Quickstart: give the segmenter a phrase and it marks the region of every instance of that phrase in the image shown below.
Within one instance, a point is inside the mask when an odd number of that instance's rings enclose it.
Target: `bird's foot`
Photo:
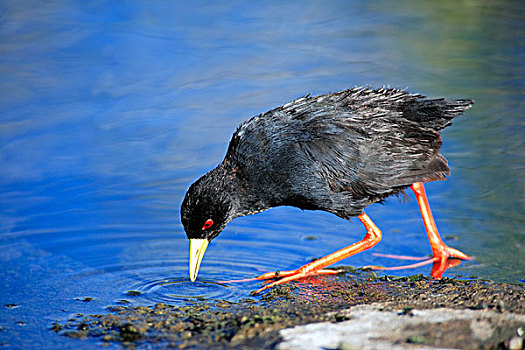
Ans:
[[[471,260],[472,258],[464,253],[456,249],[447,246],[444,244],[433,251],[433,266],[431,272],[431,276],[437,279],[441,279],[443,273],[449,268],[454,267],[460,264],[462,260]]]
[[[453,248],[446,246],[444,244],[433,252],[433,257],[428,259],[424,258],[390,255],[377,254],[375,255],[392,258],[397,258],[407,260],[425,260],[420,262],[408,265],[393,267],[371,266],[366,266],[366,268],[370,268],[376,270],[395,270],[415,268],[432,263],[433,265],[430,275],[436,279],[440,279],[445,271],[460,264],[462,260],[470,260],[471,257]]]
[[[300,268],[296,270],[284,271],[278,271],[274,273],[273,272],[264,274],[255,278],[258,280],[265,280],[269,279],[280,278],[276,281],[270,282],[263,287],[251,293],[253,294],[257,294],[263,291],[271,288],[275,286],[296,280],[317,275],[333,275],[342,272],[342,270],[337,270],[325,269],[310,271]]]
[[[252,278],[236,280],[221,281],[220,283],[230,283],[243,282],[263,280],[278,279],[279,280],[271,282],[269,280],[267,285],[253,292],[253,294],[257,294],[264,290],[269,289],[277,285],[304,278],[316,275],[331,275],[340,273],[343,270],[337,270],[325,269],[314,271],[305,271],[305,269],[300,268],[296,270],[283,271],[269,272],[259,276]]]

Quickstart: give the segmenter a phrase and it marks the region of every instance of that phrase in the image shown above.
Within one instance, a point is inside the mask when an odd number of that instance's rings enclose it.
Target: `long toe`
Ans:
[[[306,272],[302,272],[298,269],[293,271],[286,271],[286,276],[283,276],[281,272],[280,276],[281,278],[279,280],[269,283],[263,287],[253,292],[253,294],[257,294],[263,291],[271,288],[278,285],[297,280],[308,277],[319,275],[332,275],[337,274],[342,272],[344,270],[339,270],[325,269],[316,271]]]
[[[373,256],[383,257],[388,258],[402,260],[414,260],[416,261],[427,260],[429,259],[427,255],[427,257],[419,257],[400,255],[387,254],[377,253],[372,253]]]
[[[384,270],[389,271],[407,269],[416,268],[433,263],[438,259],[436,258],[431,258],[417,263],[406,265],[390,267],[376,266],[366,266],[362,268],[369,268],[373,270]]]
[[[447,253],[447,258],[455,258],[465,260],[471,260],[472,258],[464,253],[456,249],[446,246],[445,249]]]
[[[263,291],[271,288],[275,286],[289,282],[303,278],[309,276],[313,275],[312,274],[300,273],[296,273],[296,274],[285,277],[282,278],[276,281],[272,282],[257,290],[253,292],[253,294],[257,294]]]
[[[270,272],[251,278],[235,280],[220,281],[219,283],[232,283],[245,282],[254,281],[265,280],[283,277],[292,275],[297,273],[297,270],[284,271],[280,271],[278,270],[275,272]]]
[[[413,264],[393,267],[371,266],[367,266],[364,268],[370,268],[374,270],[385,270],[387,271],[416,268],[429,264],[433,264],[430,275],[435,278],[440,279],[445,271],[460,264],[462,260],[469,260],[472,258],[456,249],[444,245],[440,249],[433,252],[434,256],[432,258]],[[398,258],[410,260],[419,260],[419,258],[414,258],[403,256],[399,256],[382,254],[380,256],[392,258]]]

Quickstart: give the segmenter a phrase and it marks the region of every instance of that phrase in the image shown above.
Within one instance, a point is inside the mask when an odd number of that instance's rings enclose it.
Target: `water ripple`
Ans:
[[[136,284],[129,287],[134,291],[141,292],[141,298],[153,302],[178,303],[195,299],[225,299],[235,297],[236,288],[220,283],[213,281],[199,280],[195,282],[191,282],[187,279],[176,278],[172,279],[143,280]]]

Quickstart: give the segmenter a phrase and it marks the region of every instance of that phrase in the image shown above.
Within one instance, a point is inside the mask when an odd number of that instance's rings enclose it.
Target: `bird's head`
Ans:
[[[218,235],[223,230],[227,223],[233,219],[233,215],[231,197],[229,192],[223,184],[223,180],[216,171],[211,171],[191,185],[185,197],[181,207],[181,220],[190,243],[189,273],[192,283],[196,279],[201,262],[209,242]]]

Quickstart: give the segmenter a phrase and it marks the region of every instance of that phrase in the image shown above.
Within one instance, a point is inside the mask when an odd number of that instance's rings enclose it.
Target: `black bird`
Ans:
[[[434,262],[432,276],[439,278],[448,267],[448,258],[471,259],[468,255],[445,245],[440,238],[426,198],[423,182],[444,180],[450,171],[446,160],[439,152],[441,145],[440,131],[451,124],[451,120],[472,106],[473,101],[468,99],[449,101],[442,99],[428,99],[424,96],[390,88],[354,88],[348,90],[311,97],[303,97],[252,118],[238,127],[231,140],[224,161],[191,185],[182,203],[181,220],[190,241],[190,280],[195,281],[207,244],[222,231],[228,222],[237,217],[257,213],[273,207],[287,205],[309,210],[324,210],[345,219],[357,216],[366,227],[367,233],[362,240],[325,257],[303,266],[297,270],[263,274],[255,279],[281,278],[258,291],[278,284],[316,274],[329,274],[338,272],[324,268],[338,261],[372,247],[381,240],[381,232],[364,212],[364,207],[379,202],[392,195],[401,194],[409,187],[415,192],[434,256],[427,263]]]

